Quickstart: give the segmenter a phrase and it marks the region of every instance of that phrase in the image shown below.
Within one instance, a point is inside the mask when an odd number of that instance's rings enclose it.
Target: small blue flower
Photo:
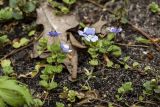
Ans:
[[[98,36],[95,35],[95,28],[92,28],[86,27],[85,26],[84,31],[79,30],[78,33],[79,35],[84,37],[84,39],[90,42],[96,42],[98,40]]]
[[[52,37],[56,37],[60,35],[62,33],[55,31],[52,31],[48,32],[48,35]]]
[[[67,53],[72,52],[72,51],[69,46],[69,45],[61,42],[60,46],[62,50],[62,52]]]
[[[91,40],[91,42],[95,42],[98,41],[98,36],[94,35],[90,35],[83,37],[86,38],[84,39],[90,42]]]
[[[109,27],[106,29],[110,32],[114,33],[118,33],[122,32],[122,28],[110,27]]]

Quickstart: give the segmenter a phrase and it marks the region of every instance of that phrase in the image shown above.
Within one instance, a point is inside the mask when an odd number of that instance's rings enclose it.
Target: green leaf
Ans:
[[[106,53],[106,48],[99,48],[99,52],[102,53]]]
[[[129,23],[128,22],[128,21],[127,17],[121,17],[120,23],[121,22],[123,24]]]
[[[11,65],[11,61],[7,59],[3,60],[2,59],[1,64],[2,68],[7,67]]]
[[[141,101],[145,100],[144,99],[144,97],[143,96],[139,96],[138,100]]]
[[[7,107],[7,106],[3,100],[4,99],[0,98],[0,107]]]
[[[123,98],[118,95],[115,95],[115,96],[119,102],[120,101],[123,100],[121,99]]]
[[[10,41],[11,40],[9,40],[7,35],[4,35],[0,36],[0,44],[3,44]]]
[[[11,65],[11,61],[6,59],[7,60],[3,60],[2,59],[1,64],[3,71],[4,74],[7,75],[11,74],[13,71],[13,67]]]
[[[92,59],[89,61],[89,65],[90,64],[95,66],[99,64],[97,59]]]
[[[35,30],[31,30],[28,34],[28,36],[32,36],[37,32]]]
[[[56,102],[56,107],[65,107],[63,103],[59,102]]]
[[[113,43],[111,41],[107,40],[103,40],[102,44],[103,42],[102,46],[107,47],[111,45]]]
[[[58,44],[53,44],[55,43],[52,44],[47,46],[47,49],[51,52],[55,52],[56,53],[61,51],[60,45]]]
[[[53,72],[55,69],[56,68],[51,65],[47,65],[44,70],[43,73],[47,75],[49,74],[53,74],[55,72]]]
[[[137,62],[135,62],[132,64],[133,68],[136,68],[140,67],[140,64]]]
[[[118,88],[118,93],[120,93],[120,94],[125,92],[124,88],[123,87],[119,87],[121,88]]]
[[[150,40],[140,37],[137,37],[136,40],[137,42],[146,44],[150,43]]]
[[[57,82],[51,81],[49,84],[48,88],[46,89],[51,90],[57,88],[58,85]]]
[[[107,51],[112,53],[113,55],[117,57],[121,56],[122,52],[121,53],[121,48],[115,45],[113,45],[109,46],[109,48],[107,50]]]
[[[107,60],[107,67],[112,67],[114,63],[113,62],[109,60],[108,62]]]
[[[123,61],[126,62],[130,59],[130,56],[127,56],[123,58]]]
[[[3,21],[12,19],[14,17],[12,16],[13,12],[12,9],[8,7],[1,9],[0,12],[0,21]]]
[[[27,45],[29,43],[29,39],[28,39],[24,37],[20,39],[20,45],[23,46]]]
[[[41,80],[39,83],[40,85],[46,88],[50,87],[49,86],[48,82],[44,80]]]
[[[66,58],[66,54],[62,53],[59,53],[57,57],[57,63],[63,63]]]
[[[61,9],[61,12],[65,13],[63,14],[68,14],[70,10],[66,7],[62,6],[64,7],[59,8]]]
[[[95,48],[90,48],[89,47],[88,52],[91,56],[93,58],[97,58],[98,54],[97,53],[97,49]]]
[[[45,102],[43,102],[39,99],[33,99],[34,105],[34,107],[42,107],[44,103]]]
[[[19,48],[19,47],[27,45],[29,42],[29,40],[27,38],[23,37],[23,39],[22,37],[18,43],[17,41],[12,43],[14,44],[12,46],[15,48]]]
[[[117,50],[117,51],[112,52],[113,55],[117,57],[121,56],[122,53],[121,50]]]
[[[33,100],[31,94],[30,95],[29,91],[26,86],[25,86],[21,84],[19,84],[19,82],[15,80],[11,79],[10,79],[7,77],[0,77],[0,99],[1,97],[3,101],[7,104],[11,106],[16,107],[23,106],[24,104],[28,104],[26,105],[31,106],[32,103],[33,105]]]
[[[114,39],[115,35],[114,33],[109,33],[107,36],[107,40],[109,40],[110,41]]]
[[[127,64],[125,64],[124,67],[126,70],[130,68],[131,67]]]
[[[20,48],[21,46],[22,45],[18,42],[13,42],[12,46],[15,48]]]
[[[145,72],[150,71],[152,70],[150,66],[146,66],[144,69]]]
[[[61,73],[63,69],[63,66],[61,65],[57,65],[56,68],[56,73]]]
[[[17,1],[19,0],[9,0],[9,6],[13,8],[16,7],[17,7]]]
[[[55,61],[52,57],[47,57],[47,62],[50,64]]]
[[[36,6],[32,1],[30,1],[26,3],[24,7],[24,11],[27,13],[33,12],[35,10]]]
[[[150,5],[149,3],[149,7],[151,11],[151,12],[155,13],[160,12],[160,8],[158,4],[154,2],[153,1]]]
[[[14,67],[8,66],[3,68],[3,72],[5,75],[9,75],[9,74],[13,73],[13,68]]]
[[[48,79],[49,81],[49,76],[47,75],[40,75],[40,78],[47,81]]]
[[[119,94],[123,94],[129,91],[132,91],[133,90],[132,86],[132,82],[127,82],[123,84],[122,85],[119,89],[118,87],[118,92]]]
[[[77,96],[77,92],[73,90],[69,90],[68,92],[68,96],[67,100],[71,102],[75,102],[76,96]]]
[[[14,19],[18,20],[23,19],[23,15],[22,10],[21,12],[19,8],[15,9],[13,9],[13,15],[12,15]]]
[[[75,0],[63,0],[64,3],[71,5],[75,3],[77,1]]]

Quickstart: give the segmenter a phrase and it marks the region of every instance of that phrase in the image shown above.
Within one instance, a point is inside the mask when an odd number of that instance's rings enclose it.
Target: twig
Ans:
[[[140,45],[132,45],[119,43],[114,43],[121,46],[132,47],[137,47],[148,48],[150,46]]]
[[[157,105],[155,102],[149,101],[141,101],[137,100],[137,103],[134,104],[144,103],[148,104]]]
[[[92,0],[86,0],[89,2],[103,9],[105,7],[96,2]]]
[[[157,48],[156,48],[160,53],[160,46],[150,37],[152,36],[148,34],[139,28],[134,25],[130,22],[127,23],[131,26],[133,27],[131,28],[133,28],[144,36],[152,42]]]
[[[158,48],[156,48],[160,53],[160,46],[156,43],[155,42],[151,37],[151,36],[143,31],[139,28],[134,25],[130,22],[128,20],[128,25],[129,25],[133,28],[144,36],[148,39],[153,42],[153,44]],[[92,0],[85,0],[97,6],[110,13],[110,14],[114,14],[115,15],[113,12],[108,9],[104,8],[104,6],[100,4],[99,4],[96,2]]]
[[[110,103],[110,102],[105,100],[99,99],[96,100],[107,103]],[[111,102],[112,104],[116,106],[117,107],[124,107],[115,103]]]
[[[0,59],[0,61],[5,59],[10,56],[11,56],[16,53],[32,45],[42,37],[43,33],[43,31],[37,38],[33,40],[28,44],[20,48],[12,50],[11,52],[7,54],[3,57]]]

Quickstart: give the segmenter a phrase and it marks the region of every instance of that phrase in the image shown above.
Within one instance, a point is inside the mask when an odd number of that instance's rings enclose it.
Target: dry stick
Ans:
[[[152,42],[157,48],[156,48],[160,53],[160,46],[156,43],[155,42],[150,36],[150,35],[143,31],[139,28],[138,28],[130,22],[128,22],[129,25],[133,27],[133,28],[139,32]]]
[[[134,25],[130,22],[127,23],[133,28],[144,36],[152,42],[157,48],[156,48],[160,53],[160,46],[156,43],[155,42],[150,36],[150,35],[146,33]],[[103,9],[105,10],[103,11],[106,11],[110,13],[111,14],[115,14],[113,12],[105,8],[103,8],[105,7],[92,0],[85,0]]]
[[[42,33],[37,37],[39,38],[37,38],[34,40],[33,40],[28,44],[20,48],[12,50],[12,51],[0,59],[0,61],[1,61],[10,56],[11,56],[16,53],[32,45],[42,37],[43,33]]]
[[[132,45],[119,43],[115,43],[116,45],[129,47],[137,47],[148,48],[150,46],[142,45]]]
[[[141,103],[145,103],[143,104],[147,103],[146,104],[158,105],[154,102],[150,101],[141,101],[137,100],[136,99],[137,103],[135,103],[135,105]]]

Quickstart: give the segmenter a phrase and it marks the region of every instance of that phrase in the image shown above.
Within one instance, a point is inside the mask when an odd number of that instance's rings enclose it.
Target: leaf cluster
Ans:
[[[91,59],[89,63],[92,65],[98,65],[99,63],[98,58],[99,54],[111,54],[116,57],[117,57],[121,56],[122,52],[121,53],[121,48],[119,46],[115,45],[113,40],[115,37],[114,33],[109,33],[107,36],[107,38],[102,38],[102,39],[97,41],[96,43],[91,43],[87,45],[91,45],[90,46],[88,50],[89,55],[90,54],[92,59]]]
[[[18,41],[13,41],[12,47],[13,46],[15,48],[19,48],[28,44],[29,43],[29,39],[28,39],[24,37],[22,38]]]
[[[12,14],[13,18],[18,20],[23,18],[24,15],[32,12],[35,11],[37,3],[37,0],[9,0],[9,4],[10,8],[12,8],[13,13]]]
[[[118,88],[118,94],[116,96],[117,100],[119,101],[123,99],[123,95],[128,92],[133,91],[132,82],[125,82],[127,83],[123,83],[121,87]]]
[[[3,78],[1,75],[0,80],[0,85],[1,83],[0,88],[0,107],[7,107],[5,106],[9,105],[13,107],[18,107],[23,106],[25,105],[29,107],[34,104],[33,99],[27,88],[27,87],[22,84],[21,84],[17,81],[13,79],[11,79],[8,77],[3,76]]]
[[[160,8],[158,4],[155,2],[151,2],[153,3],[149,4],[149,9],[152,11],[150,12],[156,13],[160,12]]]
[[[76,98],[77,96],[78,98],[78,92],[73,90],[69,90],[67,87],[63,87],[63,91],[60,95],[60,98],[62,98],[66,99],[71,102],[75,102]]]
[[[6,21],[11,19],[15,19],[18,20],[23,19],[23,17],[33,12],[34,11],[35,11],[37,3],[37,0],[9,0],[9,6],[4,8],[0,10],[0,21]]]
[[[158,80],[154,79],[153,79],[149,81],[146,81],[143,85],[144,88],[143,93],[147,95],[153,95],[154,94],[160,98],[160,85],[158,84]]]
[[[75,1],[77,0],[61,0],[64,2],[62,3],[52,0],[48,0],[48,1],[52,7],[56,9],[55,15],[56,14],[60,15],[63,14],[67,14],[71,11],[70,10],[71,5],[72,5],[77,2]]]
[[[13,71],[13,67],[11,65],[11,61],[8,59],[4,59],[6,60],[2,60],[1,63],[2,69],[4,74],[7,75],[11,74]]]
[[[13,18],[12,13],[13,15],[13,10],[11,8],[7,7],[6,7],[0,10],[0,21],[9,20]]]
[[[43,51],[48,50],[46,51],[50,52],[50,54],[46,59],[47,63],[40,76],[41,79],[43,79],[39,82],[41,86],[42,86],[48,90],[51,90],[57,87],[58,85],[54,80],[54,78],[57,73],[61,73],[63,69],[63,65],[62,64],[66,58],[66,54],[64,54],[61,50],[61,48],[59,44],[55,43],[51,44],[52,45],[47,45],[47,42],[48,40],[44,38],[40,40],[39,49],[41,49],[41,53],[43,53]]]
[[[11,40],[9,40],[7,35],[1,35],[0,38],[0,46],[2,46],[10,41]]]

